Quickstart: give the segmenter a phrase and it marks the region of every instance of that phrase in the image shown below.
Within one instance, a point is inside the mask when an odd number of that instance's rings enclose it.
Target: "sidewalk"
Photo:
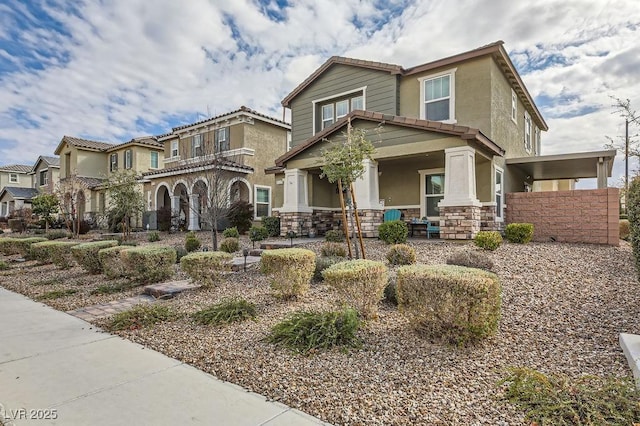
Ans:
[[[192,424],[215,425],[322,425],[320,420],[276,402],[267,402],[263,396],[249,392],[235,385],[217,380],[212,376],[164,355],[118,337],[99,331],[87,322],[30,300],[18,294],[0,288],[0,415],[0,424],[69,425],[161,425]]]

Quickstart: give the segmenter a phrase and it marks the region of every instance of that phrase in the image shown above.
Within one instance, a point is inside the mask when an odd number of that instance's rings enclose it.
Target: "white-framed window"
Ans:
[[[292,133],[291,131],[287,131],[287,137],[286,135],[287,141],[287,151],[291,150],[293,146],[292,145]]]
[[[419,79],[421,88],[421,118],[428,120],[455,123],[455,68],[438,74],[425,77]]]
[[[256,219],[266,217],[271,215],[271,187],[255,185],[254,188],[255,194],[254,198],[255,202],[254,214]]]
[[[335,106],[336,110],[336,112],[335,110],[336,120],[343,117],[347,115],[349,111],[349,106],[350,104],[349,99],[346,99],[336,102]]]
[[[230,150],[230,143],[228,135],[228,131],[226,127],[222,127],[224,128],[216,129],[215,134],[215,142],[216,152],[221,152]]]
[[[202,149],[203,135],[201,134],[197,134],[192,137],[191,157],[193,158],[202,155]]]
[[[364,110],[364,96],[363,97],[362,95],[351,98],[351,111],[356,110]]]
[[[504,170],[496,166],[495,167],[495,190],[496,212],[496,220],[501,221],[505,220],[504,219]]]
[[[9,182],[12,183],[17,183],[19,182],[19,178],[17,173],[10,173],[9,178]]]
[[[420,209],[421,213],[421,218],[425,216],[430,219],[436,219],[440,216],[438,204],[444,197],[445,172],[443,168],[436,169],[419,170],[420,180],[420,188],[422,196]]]
[[[324,129],[332,125],[334,121],[334,105],[332,102],[331,104],[323,105],[321,109],[321,129]]]
[[[532,122],[529,113],[525,110],[524,117],[524,144],[525,150],[529,153],[531,153],[532,147]]]
[[[44,186],[48,184],[48,170],[43,170],[39,172],[39,184],[40,186]]]
[[[534,132],[535,138],[535,145],[534,143],[535,151],[535,155],[541,155],[541,131],[540,129],[536,127]]]
[[[330,126],[353,110],[366,110],[365,100],[366,86],[357,89],[312,101],[313,107],[314,135],[318,131],[322,130]]]
[[[159,166],[159,153],[156,151],[151,151],[150,154],[150,168],[155,169],[157,169]]]
[[[512,88],[511,91],[511,120],[515,123],[517,123],[517,97],[516,93]]]
[[[177,140],[175,140],[171,142],[171,157],[178,157],[179,153],[179,141]]]
[[[132,167],[132,161],[133,153],[131,149],[129,149],[124,152],[124,163],[125,169],[131,169]]]
[[[114,154],[110,154],[110,171],[113,172],[117,170],[118,168],[118,154],[116,153],[112,153]]]

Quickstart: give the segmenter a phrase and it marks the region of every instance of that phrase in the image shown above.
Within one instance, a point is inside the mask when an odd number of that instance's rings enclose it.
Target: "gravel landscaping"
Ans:
[[[629,378],[631,374],[617,341],[619,332],[640,333],[640,291],[630,246],[622,241],[620,247],[552,243],[506,244],[489,254],[503,286],[502,317],[497,335],[472,347],[458,348],[427,342],[414,332],[395,306],[385,303],[381,305],[378,320],[366,323],[359,333],[363,341],[363,348],[344,351],[337,349],[300,356],[262,341],[271,327],[296,310],[336,310],[336,301],[332,292],[325,284],[314,282],[308,295],[296,301],[281,301],[271,295],[268,278],[260,274],[257,269],[230,274],[217,287],[186,292],[171,300],[161,302],[180,315],[177,319],[148,328],[121,331],[117,334],[195,366],[219,378],[239,385],[335,424],[430,424],[485,424],[489,425],[526,424],[522,414],[501,399],[501,389],[495,384],[505,376],[509,367],[530,367],[546,373],[560,372],[575,377],[588,374]],[[78,289],[77,293],[43,302],[63,311],[140,294],[141,287],[106,295],[89,295],[92,289],[109,282],[103,275],[91,276],[78,267],[58,272],[52,265],[40,266],[27,261],[0,272],[0,285],[34,298],[53,290]],[[196,324],[189,315],[228,296],[240,296],[257,305],[257,320],[216,327]],[[472,244],[416,239],[408,243],[416,249],[418,264],[442,264],[454,251],[473,248]],[[367,258],[384,261],[388,246],[378,241],[367,240]],[[163,236],[163,240],[156,244],[180,244],[184,235]],[[322,242],[314,242],[304,245],[319,254]],[[252,244],[243,236],[240,244],[249,248]],[[41,284],[54,277],[61,277],[57,282]],[[207,233],[201,233],[201,241],[208,242]],[[96,325],[105,326],[108,321],[102,320]]]

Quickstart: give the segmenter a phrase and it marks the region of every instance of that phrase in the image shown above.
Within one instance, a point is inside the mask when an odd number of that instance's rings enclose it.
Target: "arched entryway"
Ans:
[[[237,177],[230,181],[228,187],[229,191],[228,196],[229,204],[239,200],[245,201],[252,204],[252,197],[251,186],[249,182],[245,179]]]
[[[207,217],[209,200],[207,184],[202,180],[198,180],[193,185],[190,202],[190,208],[192,212],[192,216],[190,222],[191,226],[190,229],[201,229],[209,227]],[[197,228],[193,226],[197,222]]]
[[[179,202],[177,203],[178,207],[173,213],[177,224],[178,229],[184,230],[188,228],[189,222],[189,204],[188,206],[189,194],[187,188],[185,184],[180,182],[174,186],[173,191],[173,195]]]
[[[172,211],[171,198],[171,194],[169,188],[166,184],[159,184],[156,190],[155,200],[157,219],[157,226],[160,231],[168,231],[171,226]]]

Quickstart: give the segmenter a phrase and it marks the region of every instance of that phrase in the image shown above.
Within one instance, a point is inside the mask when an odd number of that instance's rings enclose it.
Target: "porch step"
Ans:
[[[143,294],[152,296],[159,299],[166,299],[175,297],[175,296],[183,291],[201,287],[200,285],[191,283],[189,280],[182,280],[180,281],[175,281],[145,286],[143,290]]]

